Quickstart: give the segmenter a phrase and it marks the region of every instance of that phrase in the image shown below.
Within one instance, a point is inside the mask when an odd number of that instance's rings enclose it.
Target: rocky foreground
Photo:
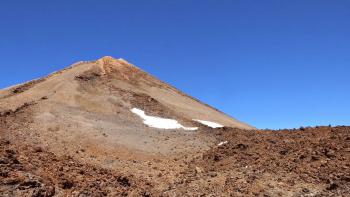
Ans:
[[[298,130],[260,131],[248,131],[226,128],[212,130],[210,135],[216,136],[217,142],[224,142],[199,155],[194,156],[183,162],[183,168],[169,168],[164,171],[173,171],[173,173],[167,173],[162,170],[157,176],[166,176],[167,183],[159,183],[157,178],[145,180],[130,171],[124,171],[103,168],[96,165],[87,164],[68,156],[58,156],[45,150],[40,147],[10,140],[8,131],[1,129],[0,134],[0,196],[348,196],[350,192],[350,127],[320,127],[316,128],[302,128]],[[163,189],[159,189],[158,184],[164,184],[168,186]],[[182,161],[166,161],[178,163]]]

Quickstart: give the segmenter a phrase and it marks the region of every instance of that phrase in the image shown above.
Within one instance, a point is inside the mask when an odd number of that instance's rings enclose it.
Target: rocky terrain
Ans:
[[[0,143],[1,148],[0,157],[0,192],[2,196],[347,196],[350,192],[350,127],[322,127],[318,128],[308,128],[303,130],[267,131],[247,131],[229,128],[225,128],[214,131],[217,141],[224,140],[228,142],[220,146],[216,146],[200,154],[188,155],[189,160],[185,158],[173,159],[164,159],[165,156],[159,156],[159,161],[151,160],[147,166],[154,171],[148,179],[141,178],[136,170],[128,169],[112,169],[90,164],[74,159],[69,155],[60,157],[37,146],[32,146],[10,141],[2,137]],[[2,136],[6,135],[2,129]],[[163,185],[160,189],[159,185]]]
[[[194,160],[186,173],[184,183],[177,187],[176,191],[185,194],[195,195],[199,193],[219,195],[226,194],[230,194],[234,196],[348,196],[350,192],[350,127],[320,127],[294,130],[266,131],[244,131],[237,129],[232,129],[226,128],[215,132],[219,139],[224,140],[228,143],[213,148]]]
[[[105,57],[96,61],[79,62],[64,70],[52,74],[44,78],[8,88],[0,91],[0,196],[242,196],[347,196],[350,192],[350,127],[323,127],[273,131],[269,130],[258,130],[227,115],[189,96],[148,74],[124,60]],[[161,128],[162,124],[155,128],[151,124],[164,122],[182,126],[174,128]],[[143,118],[133,113],[134,107],[143,112]]]

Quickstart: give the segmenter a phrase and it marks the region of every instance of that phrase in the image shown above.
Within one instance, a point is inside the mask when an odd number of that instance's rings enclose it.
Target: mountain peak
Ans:
[[[103,56],[103,57],[99,59],[103,60],[117,60],[117,59],[111,56]]]
[[[117,59],[111,56],[104,56],[96,61],[96,63],[100,68],[102,72],[103,75],[112,71],[113,70],[119,70],[125,67],[134,66],[130,64],[130,63],[123,59]]]
[[[118,61],[117,59],[111,56],[105,56],[101,58],[96,61],[98,64],[105,65],[112,65],[117,63]]]

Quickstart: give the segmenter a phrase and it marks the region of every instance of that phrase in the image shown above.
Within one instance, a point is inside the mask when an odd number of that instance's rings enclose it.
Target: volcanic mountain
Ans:
[[[154,151],[167,152],[173,147],[170,143],[166,145],[162,143],[156,146],[150,138],[156,136],[160,129],[173,129],[183,133],[187,130],[197,130],[211,123],[213,124],[244,129],[252,129],[253,127],[238,121],[211,107],[185,94],[173,87],[161,81],[122,59],[115,59],[111,57],[104,57],[96,61],[90,62],[79,62],[64,70],[52,74],[44,78],[9,88],[0,92],[0,112],[12,112],[26,105],[31,105],[32,110],[30,115],[31,123],[27,130],[37,133],[38,140],[45,146],[54,146],[66,152],[61,145],[66,143],[75,146],[74,151],[87,145],[91,147],[104,146],[112,147],[121,146],[131,149],[154,152]],[[209,145],[199,141],[197,142],[203,146]],[[135,109],[146,115],[140,116]],[[147,124],[153,117],[153,123]],[[195,143],[182,141],[182,143]],[[176,141],[176,146],[180,145]]]
[[[44,78],[0,90],[0,196],[204,196],[250,196],[262,193],[268,196],[278,196],[283,190],[297,196],[310,193],[325,194],[333,193],[344,194],[350,190],[346,185],[350,175],[348,166],[344,166],[344,174],[338,174],[337,167],[349,164],[348,150],[349,128],[322,128],[297,131],[259,131],[187,95],[175,88],[161,81],[122,59],[104,57],[96,61],[79,62],[63,70],[51,74]],[[338,177],[329,181],[321,178],[329,176]],[[316,173],[320,167],[326,170],[322,173]],[[305,178],[303,172],[310,174],[310,178]]]
[[[0,91],[0,111],[2,116],[10,116],[17,117],[6,121],[16,132],[13,138],[29,144],[37,145],[58,155],[76,155],[78,151],[80,159],[87,162],[109,167],[118,165],[133,166],[122,162],[130,162],[128,158],[136,158],[146,162],[156,154],[169,154],[174,157],[177,153],[194,152],[204,150],[213,145],[213,138],[202,133],[209,128],[225,126],[251,130],[253,127],[238,121],[161,81],[122,59],[117,59],[108,56],[95,61],[76,63],[66,69],[54,73],[44,78],[11,87]],[[22,114],[20,119],[18,114]]]

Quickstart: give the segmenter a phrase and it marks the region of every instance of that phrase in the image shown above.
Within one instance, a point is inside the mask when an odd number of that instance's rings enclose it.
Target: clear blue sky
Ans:
[[[0,0],[0,55],[1,61],[0,84],[1,88],[43,76],[81,60],[93,60],[106,55],[121,57],[189,94],[243,121],[260,128],[288,128],[312,125],[350,125],[350,1],[316,0],[271,1],[229,0],[148,0],[100,1],[82,0],[32,1]]]

